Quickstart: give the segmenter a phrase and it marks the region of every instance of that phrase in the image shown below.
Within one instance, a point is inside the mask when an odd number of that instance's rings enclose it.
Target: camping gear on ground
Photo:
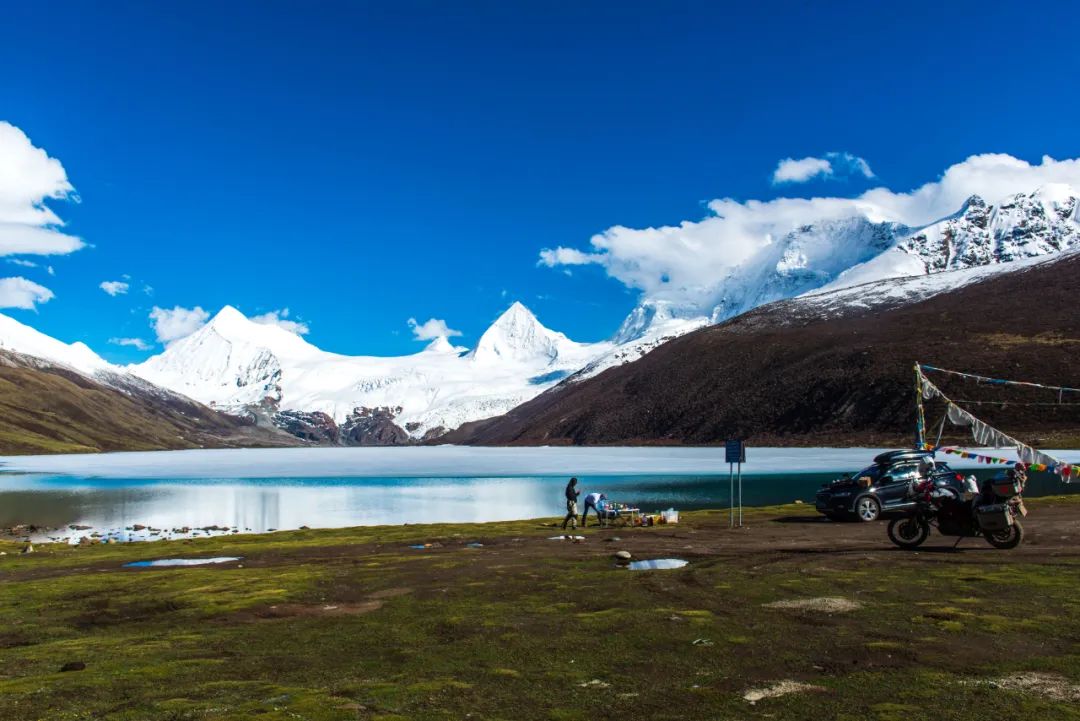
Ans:
[[[956,545],[965,537],[982,537],[995,548],[1012,549],[1022,542],[1024,530],[1017,516],[1024,515],[1021,496],[981,498],[979,505],[963,501],[953,495],[938,493],[933,481],[926,480],[912,485],[910,492],[915,502],[914,508],[904,517],[891,520],[887,529],[888,538],[896,545],[905,549],[915,549],[928,538],[931,527],[936,527],[942,535],[957,537]]]
[[[602,525],[616,524],[621,526],[632,525],[642,525],[640,509],[624,503],[615,502],[610,500],[605,500],[602,509],[598,509]]]

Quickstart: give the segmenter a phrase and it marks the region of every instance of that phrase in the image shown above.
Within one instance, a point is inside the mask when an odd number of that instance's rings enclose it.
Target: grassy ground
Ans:
[[[348,529],[79,548],[45,546],[23,557],[14,543],[0,546],[0,656],[0,719],[134,720],[231,719],[635,719],[1080,719],[1075,693],[1080,679],[1080,559],[1059,536],[1080,530],[1080,504],[1056,498],[1032,504],[1028,553],[996,551],[973,539],[964,553],[891,551],[881,525],[821,524],[803,505],[751,511],[744,531],[728,531],[725,512],[690,513],[678,527],[589,532],[583,544],[545,540],[555,531],[539,522]],[[204,568],[124,569],[126,560],[176,556],[242,555],[242,562]],[[682,570],[634,573],[614,568],[610,554],[622,547],[641,557],[679,556],[692,562]],[[765,603],[841,596],[861,605],[848,613],[768,608]],[[785,679],[815,687],[751,704],[743,695]],[[1009,690],[994,682],[1021,672],[1041,675],[1030,690]],[[69,661],[86,663],[83,671],[59,672]],[[414,542],[439,544],[423,550],[408,548]]]

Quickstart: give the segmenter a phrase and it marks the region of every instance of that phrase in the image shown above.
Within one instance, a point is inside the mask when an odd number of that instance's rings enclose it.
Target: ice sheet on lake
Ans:
[[[124,479],[139,478],[211,479],[364,477],[431,478],[592,475],[707,475],[728,473],[723,448],[590,447],[586,448],[543,447],[486,448],[441,446],[433,447],[393,447],[201,450],[0,457],[0,471]],[[842,467],[854,471],[866,466],[881,449],[855,448],[749,448],[745,472],[760,474],[833,472]],[[978,468],[978,464],[951,456],[942,458],[957,468]],[[1080,463],[1080,451],[1048,451],[1067,460]],[[993,455],[1011,458],[1013,453],[998,449]]]

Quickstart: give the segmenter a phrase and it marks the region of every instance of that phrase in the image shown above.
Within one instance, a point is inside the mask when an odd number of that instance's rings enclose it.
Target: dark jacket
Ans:
[[[568,484],[565,491],[566,500],[570,501],[576,501],[580,493],[575,484],[569,483]]]

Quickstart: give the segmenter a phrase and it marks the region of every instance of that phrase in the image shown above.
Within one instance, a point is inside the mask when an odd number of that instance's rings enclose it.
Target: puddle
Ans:
[[[578,542],[579,541],[584,541],[586,537],[579,535],[559,535],[557,536],[549,537],[548,540],[561,541],[565,540],[570,541]]]
[[[124,564],[124,567],[180,567],[227,563],[242,560],[242,557],[215,557],[211,558],[183,558],[161,559],[131,562]]]
[[[628,564],[627,568],[632,571],[649,570],[665,570],[681,568],[688,565],[688,561],[680,559],[672,559],[660,559],[633,561]]]
[[[483,548],[484,544],[483,543],[475,542],[471,542],[466,544],[467,547],[476,549],[477,548]]]

